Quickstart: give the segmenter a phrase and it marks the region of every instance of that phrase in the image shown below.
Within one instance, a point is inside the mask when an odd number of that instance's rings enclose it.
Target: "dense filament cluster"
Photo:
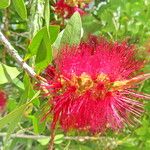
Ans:
[[[85,14],[84,8],[86,8],[91,1],[92,0],[58,0],[55,5],[54,8],[55,6],[55,13],[59,15],[61,17],[65,19],[66,18],[72,17],[70,16],[73,15],[74,12],[79,12],[81,16],[82,15]]]
[[[47,84],[40,85],[48,91],[48,95],[50,95],[49,103],[51,107],[50,111],[53,116],[53,120],[51,126],[53,130],[58,122],[59,122],[63,130],[67,131],[71,129],[85,130],[93,132],[102,132],[109,128],[115,130],[121,129],[126,125],[132,125],[137,122],[139,118],[143,112],[143,104],[141,100],[146,99],[150,99],[150,96],[142,93],[136,92],[134,89],[140,82],[146,78],[146,76],[135,77],[135,74],[143,65],[142,61],[137,60],[135,56],[135,50],[133,46],[129,46],[126,42],[120,43],[117,42],[113,43],[97,37],[91,37],[87,42],[83,42],[76,46],[66,46],[61,49],[54,62],[55,66],[56,67],[49,65],[45,71],[45,76],[47,80]]]

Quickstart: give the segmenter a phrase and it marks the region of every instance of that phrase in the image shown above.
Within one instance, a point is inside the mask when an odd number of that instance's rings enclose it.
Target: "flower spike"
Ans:
[[[48,67],[45,72],[45,76],[47,80],[47,85],[42,85],[48,92],[50,96],[49,103],[51,107],[50,113],[53,117],[51,127],[53,130],[58,122],[64,131],[68,131],[74,129],[79,130],[83,130],[93,132],[103,132],[108,129],[117,130],[121,130],[127,125],[134,125],[139,119],[144,112],[142,100],[146,99],[150,101],[150,96],[142,93],[137,92],[134,88],[143,81],[150,78],[150,73],[146,74],[140,75],[135,76],[135,73],[140,70],[143,66],[143,61],[137,60],[135,56],[135,49],[133,46],[129,46],[126,42],[119,43],[117,42],[113,43],[106,40],[95,37],[90,37],[88,42],[83,42],[78,45],[70,46],[66,45],[65,47],[61,49],[55,60],[55,67],[51,66]]]

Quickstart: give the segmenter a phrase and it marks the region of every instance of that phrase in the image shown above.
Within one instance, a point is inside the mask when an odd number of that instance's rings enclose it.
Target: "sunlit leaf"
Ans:
[[[66,28],[64,30],[61,40],[60,44],[61,46],[67,44],[73,45],[74,44],[79,44],[81,39],[82,29],[82,24],[80,14],[77,12],[73,14],[73,15],[68,22]]]
[[[50,139],[51,138],[46,138],[42,139],[38,139],[37,141],[42,145],[47,145],[49,143]]]
[[[45,4],[44,15],[45,20],[48,34],[49,37],[50,35],[49,34],[49,30],[50,16],[50,7],[49,0],[45,0]]]
[[[7,8],[10,4],[10,0],[0,0],[0,9],[2,9]]]
[[[14,7],[19,16],[23,19],[27,19],[27,12],[26,7],[24,1],[25,0],[12,0]]]
[[[4,64],[0,63],[0,84],[3,84],[8,82],[12,82],[14,78],[15,79],[20,73],[17,69],[16,67],[11,67]]]

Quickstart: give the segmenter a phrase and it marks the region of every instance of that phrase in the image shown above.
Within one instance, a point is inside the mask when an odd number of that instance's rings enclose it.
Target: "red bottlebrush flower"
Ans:
[[[0,109],[3,109],[6,103],[6,94],[2,91],[0,91]]]
[[[51,106],[50,114],[53,114],[53,120],[51,126],[53,130],[58,122],[59,122],[63,130],[67,131],[71,129],[85,130],[93,132],[102,132],[109,128],[113,130],[117,130],[121,129],[126,125],[134,124],[138,119],[141,115],[143,111],[143,103],[139,100],[146,99],[150,99],[150,95],[143,94],[136,92],[134,88],[136,87],[139,82],[147,78],[149,74],[142,75],[135,77],[132,76],[143,66],[143,63],[135,58],[135,51],[133,46],[129,46],[126,42],[121,43],[115,42],[116,43],[109,42],[105,40],[101,40],[96,37],[92,37],[87,43],[83,42],[77,46],[67,46],[62,48],[55,60],[55,67],[49,66],[45,72],[48,83],[47,85],[41,85],[47,89],[50,95],[50,99],[49,102]]]
[[[85,8],[90,1],[88,0],[87,1],[85,0],[82,1],[78,0],[73,1],[71,0],[65,0],[67,1],[63,0],[58,0],[55,5],[54,8],[55,6],[55,12],[59,15],[64,18],[68,18],[72,16],[74,12],[78,12],[82,15],[85,14],[84,10],[81,9],[84,8]]]

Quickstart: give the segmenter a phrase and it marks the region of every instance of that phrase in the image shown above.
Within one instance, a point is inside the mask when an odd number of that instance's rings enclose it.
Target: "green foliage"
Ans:
[[[0,63],[0,84],[3,84],[8,82],[12,82],[20,73],[17,69],[16,67],[11,67],[4,64]]]
[[[0,9],[4,9],[8,7],[10,4],[10,0],[1,0],[0,3]]]
[[[101,23],[98,21],[100,20],[98,20],[92,15],[86,15],[82,17],[82,21],[83,27],[85,33],[84,36],[88,36],[88,34],[95,33],[93,34],[98,34],[100,31]]]
[[[64,30],[63,34],[61,38],[60,45],[61,46],[68,44],[70,44],[71,45],[80,43],[80,42],[82,35],[82,24],[80,16],[80,14],[76,12],[70,19],[66,26],[66,28]]]
[[[57,38],[53,44],[52,46],[54,51],[53,52],[54,54],[58,52],[57,51],[61,48],[59,47],[62,47],[67,44],[72,45],[80,43],[82,36],[82,24],[80,14],[76,12],[70,19],[67,24],[64,30],[63,30],[59,33]]]
[[[68,44],[72,45],[80,43],[81,40],[85,40],[91,34],[103,36],[111,40],[126,40],[137,45],[141,52],[145,52],[145,45],[150,42],[149,40],[150,34],[150,2],[147,0],[100,0],[95,0],[94,6],[88,10],[86,15],[80,16],[79,13],[75,13],[70,19],[61,22],[53,11],[53,2],[48,0],[11,0],[0,0],[0,19],[1,29],[18,52],[21,57],[34,68],[37,73],[41,73],[52,61],[60,48],[61,47]],[[38,139],[18,139],[20,138],[9,139],[10,134],[14,132],[17,133],[41,135],[50,135],[49,126],[52,117],[48,117],[48,123],[44,123],[47,121],[40,122],[45,113],[45,105],[47,105],[47,98],[39,97],[38,86],[26,73],[18,71],[19,66],[12,58],[4,53],[5,49],[0,45],[0,61],[4,63],[0,63],[0,87],[5,90],[8,96],[8,101],[5,111],[0,119],[0,126],[1,132],[7,132],[7,138],[5,140],[0,140],[0,146],[5,144],[5,148],[10,149],[24,149],[29,150],[33,149],[42,150],[46,150],[50,138]],[[78,141],[74,140],[65,140],[64,133],[59,130],[56,131],[56,135],[54,142],[56,150],[103,150],[107,149],[126,150],[132,150],[137,149],[142,150],[146,150],[150,149],[150,120],[150,102],[145,100],[145,113],[139,121],[140,123],[131,128],[128,127],[119,133],[108,131],[99,137],[106,137],[102,140],[82,140]],[[138,90],[150,94],[150,80],[147,80],[142,83]],[[88,136],[86,135],[93,136],[88,133],[81,133],[69,132],[70,137],[75,137],[79,135]],[[144,72],[150,72],[150,65],[148,64],[141,70]],[[149,62],[150,58],[148,54],[144,59]],[[149,49],[149,45],[146,48]]]
[[[27,19],[27,12],[26,7],[24,1],[25,0],[12,0],[12,2],[16,11],[21,18],[23,19]]]
[[[49,32],[50,36],[48,35],[47,28],[45,27],[40,30],[35,36],[32,40],[31,44],[29,46],[29,56],[33,56],[36,55],[35,64],[37,72],[38,71],[44,70],[44,68],[48,66],[48,64],[51,62],[52,58],[52,50],[51,46],[57,37],[57,36],[59,32],[59,26],[49,26]]]
[[[21,118],[22,118],[23,114],[26,115],[31,111],[29,111],[30,107],[29,106],[33,103],[31,103],[39,94],[39,92],[37,92],[32,98],[30,101],[25,104],[22,105],[18,107],[11,112],[7,115],[4,117],[0,119],[0,129],[4,127],[9,124],[8,130],[7,131],[7,135],[6,139],[8,139],[8,138],[12,132],[13,132]]]
[[[57,134],[54,139],[54,144],[58,145],[62,143],[64,139],[64,135],[62,134]],[[50,139],[51,138],[45,138],[37,140],[41,145],[47,145],[49,143]]]
[[[49,33],[49,29],[50,15],[50,7],[49,0],[45,0],[45,7],[44,11],[45,9],[44,16],[45,20],[48,34],[48,36],[50,36]]]
[[[112,0],[108,1],[105,1],[100,4],[97,8],[91,11],[92,15],[91,14],[87,16],[83,17],[83,27],[87,34],[88,33],[101,34],[101,35],[111,39],[112,40],[121,40],[129,38],[131,43],[135,43],[141,46],[149,38],[150,34],[150,30],[149,26],[150,22],[149,23],[150,11],[150,5],[149,1],[143,0],[134,1],[128,0],[123,0],[125,1],[119,0]]]
[[[19,115],[22,114],[24,111],[27,105],[28,104],[25,104],[23,105],[18,108],[17,108],[14,110],[12,112],[1,119],[0,120],[0,129],[4,127],[9,123],[12,124],[13,122],[14,120],[15,122],[15,118],[16,119],[21,116]]]
[[[21,119],[24,111],[27,106],[26,104],[23,105],[17,108],[7,115],[1,119],[0,120],[0,129],[4,127],[9,124],[9,126],[7,132],[6,141],[5,141],[6,143],[10,135],[15,129],[16,128],[18,123]]]

